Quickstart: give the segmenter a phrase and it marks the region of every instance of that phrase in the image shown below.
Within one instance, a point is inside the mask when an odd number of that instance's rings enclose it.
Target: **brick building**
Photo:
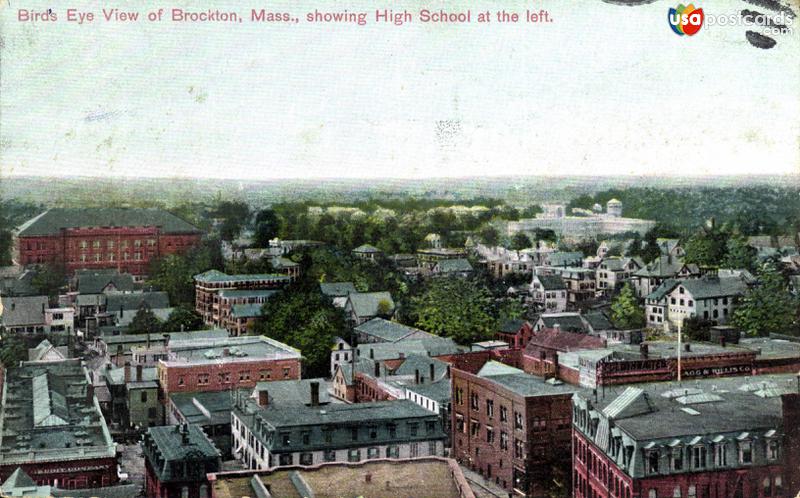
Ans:
[[[291,280],[290,276],[271,274],[247,274],[229,275],[217,270],[210,270],[194,276],[196,310],[202,317],[206,325],[224,328],[231,314],[232,306],[236,304],[259,304],[265,302],[271,294],[255,292],[280,289],[289,284]]]
[[[301,355],[299,351],[272,339],[262,336],[245,336],[220,339],[199,339],[183,341],[170,341],[166,358],[159,359],[157,366],[159,380],[164,400],[172,393],[183,392],[216,391],[244,388],[252,388],[260,381],[300,379],[301,373]]]
[[[500,326],[494,337],[498,340],[507,343],[510,348],[515,349],[523,349],[531,338],[533,334],[533,327],[529,321],[517,319],[511,319],[503,322]]]
[[[453,457],[516,496],[546,496],[547,491],[553,488],[569,489],[570,479],[571,397],[578,388],[532,376],[520,370],[499,362],[475,356],[457,362],[451,370],[452,397]]]
[[[29,362],[5,371],[5,382],[0,382],[2,398],[0,405],[0,481],[4,481],[19,467],[39,485],[52,486],[64,489],[82,489],[113,485],[118,482],[116,445],[112,439],[104,419],[87,370],[79,359],[50,362]],[[0,381],[4,378],[0,372]]]
[[[62,264],[70,274],[79,269],[96,269],[111,268],[140,277],[147,274],[149,262],[165,255],[182,253],[200,243],[201,233],[198,228],[168,212],[158,209],[126,208],[79,208],[71,209],[59,208],[46,211],[19,227],[16,235],[20,264],[25,265],[47,263]]]
[[[681,385],[675,382],[646,384],[629,387],[607,388],[603,394],[581,392],[574,398],[573,465],[573,496],[577,498],[657,498],[661,497],[688,498],[764,498],[793,496],[800,490],[797,475],[800,448],[797,444],[797,376],[780,375],[755,378],[716,379]]]
[[[210,496],[207,474],[217,472],[222,468],[220,452],[202,430],[196,425],[181,424],[174,426],[151,427],[144,435],[141,444],[145,461],[145,493],[148,498],[206,498]]]

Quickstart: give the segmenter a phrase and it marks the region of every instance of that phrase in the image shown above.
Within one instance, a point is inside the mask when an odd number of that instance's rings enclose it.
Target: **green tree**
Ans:
[[[448,337],[461,344],[469,344],[489,338],[496,329],[497,319],[493,311],[491,295],[487,289],[469,280],[457,278],[437,278],[429,281],[421,295],[412,298],[411,304],[414,308],[417,327],[438,335]]]
[[[154,261],[151,265],[149,272],[150,277],[147,283],[168,293],[172,306],[178,306],[182,304],[192,306],[194,302],[194,275],[213,269],[224,270],[224,265],[218,240],[209,240],[183,255],[174,254],[165,256]]]
[[[245,202],[239,201],[222,201],[218,203],[215,211],[214,216],[223,220],[220,229],[220,235],[223,240],[230,241],[237,237],[250,216],[249,206]]]
[[[727,248],[728,238],[728,234],[715,228],[709,229],[705,228],[689,238],[684,247],[686,255],[684,259],[686,263],[693,263],[702,266],[719,266],[725,257]]]
[[[788,333],[795,327],[798,310],[798,298],[789,293],[784,276],[773,265],[769,264],[762,267],[758,274],[758,284],[745,295],[737,306],[733,314],[732,324],[747,334],[754,336],[765,336],[771,333]]]
[[[640,306],[632,288],[627,282],[623,287],[620,293],[613,301],[611,307],[611,319],[615,326],[621,329],[634,329],[644,326],[644,312]]]
[[[256,320],[252,328],[252,334],[268,336],[298,349],[302,352],[305,375],[312,376],[324,375],[329,371],[330,351],[336,337],[349,337],[349,332],[343,311],[333,306],[332,302],[320,293],[318,289],[308,286],[293,285],[270,299],[262,308],[262,316]]]
[[[519,232],[512,237],[511,248],[515,250],[520,250],[532,247],[532,243],[529,237],[523,232]]]
[[[21,361],[28,361],[28,349],[24,340],[20,337],[13,335],[8,335],[4,333],[0,339],[0,363],[6,367],[10,367],[16,365]]]
[[[165,332],[199,330],[203,328],[204,324],[201,316],[193,309],[187,305],[181,305],[173,310],[160,329]]]
[[[499,241],[499,233],[497,229],[490,225],[486,225],[479,231],[479,235],[484,244],[488,246],[496,246]]]
[[[154,334],[160,332],[162,329],[162,323],[148,307],[142,307],[137,311],[128,328],[129,332],[133,334],[142,334],[147,333]]]
[[[255,232],[254,236],[256,246],[261,248],[268,247],[270,240],[278,236],[280,229],[280,221],[275,211],[271,209],[263,209],[257,213],[255,221]]]
[[[747,243],[747,239],[740,235],[732,236],[728,241],[726,253],[721,262],[721,266],[725,268],[742,269],[746,269],[753,272],[757,266],[757,251]]]
[[[54,303],[57,299],[60,291],[66,284],[66,272],[63,265],[53,264],[46,264],[39,267],[31,280],[31,285],[39,294],[48,296],[51,303]]]

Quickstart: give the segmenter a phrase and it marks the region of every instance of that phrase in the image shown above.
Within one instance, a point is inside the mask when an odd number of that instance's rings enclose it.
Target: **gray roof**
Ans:
[[[448,273],[469,272],[473,271],[473,267],[467,259],[463,258],[455,258],[453,259],[444,259],[436,263],[435,270],[441,273]]]
[[[320,284],[320,289],[323,294],[332,297],[343,297],[348,295],[348,294],[357,292],[353,282],[324,282]]]
[[[323,406],[298,406],[263,408],[257,406],[254,400],[247,400],[246,404],[236,408],[238,414],[247,413],[242,418],[246,425],[252,424],[252,416],[264,420],[265,430],[253,431],[265,446],[275,453],[304,450],[309,451],[325,448],[346,448],[355,446],[393,444],[414,441],[440,440],[445,437],[437,415],[408,400],[346,404],[331,404]],[[351,437],[351,429],[358,432],[358,440],[354,443]],[[426,422],[431,423],[435,429],[431,432],[427,431]],[[389,430],[390,424],[395,426],[395,436],[391,436]],[[417,435],[412,434],[411,427],[415,422],[417,426]],[[302,434],[308,434],[308,444],[303,443]],[[324,434],[330,431],[330,442],[325,441]],[[283,444],[282,435],[287,435],[288,443]],[[375,438],[370,437],[369,431],[375,431]]]
[[[353,249],[353,252],[358,253],[381,253],[380,249],[379,249],[374,246],[368,244],[364,244],[362,245],[357,247]]]
[[[122,294],[111,294],[107,296],[106,301],[107,311],[113,313],[117,312],[121,309],[126,311],[133,310],[138,310],[143,304],[152,309],[162,309],[169,308],[169,298],[167,292],[158,291],[150,292]]]
[[[672,256],[662,255],[657,258],[645,267],[638,270],[633,274],[637,276],[664,278],[673,277],[677,275],[685,265],[690,274],[699,274],[699,267],[695,264],[685,264],[678,259]]]
[[[116,290],[122,292],[132,292],[134,289],[133,275],[126,273],[120,273],[115,270],[78,270],[76,273],[77,289],[80,294],[98,294],[103,292],[107,286],[111,286]]]
[[[184,341],[171,340],[169,347],[171,353],[176,357],[176,361],[192,363],[207,363],[220,361],[246,358],[268,359],[277,358],[300,358],[299,351],[275,340],[264,336],[242,336],[217,339],[196,339]],[[226,349],[228,354],[226,358]]]
[[[433,337],[426,339],[414,339],[395,342],[386,342],[362,344],[358,345],[357,349],[361,358],[372,358],[376,360],[398,359],[402,355],[408,356],[414,354],[425,356],[438,356],[452,354],[456,354],[462,351],[462,347],[458,346],[451,338]]]
[[[381,342],[395,342],[409,338],[418,339],[436,337],[436,336],[427,332],[395,322],[379,318],[374,318],[354,328],[356,332],[373,337]]]
[[[47,296],[21,296],[19,297],[1,297],[3,311],[0,317],[0,323],[7,327],[35,325],[44,325],[44,310],[48,305],[48,300]]]
[[[684,287],[696,299],[701,299],[717,297],[743,295],[747,289],[746,283],[742,279],[737,277],[717,278],[704,278],[697,279],[689,279],[681,281],[680,285]]]
[[[560,275],[537,275],[536,277],[542,285],[543,289],[547,291],[558,290],[565,290],[566,286],[563,279]]]
[[[525,397],[558,395],[574,393],[581,389],[571,385],[559,383],[546,383],[544,378],[531,375],[513,367],[495,361],[491,361],[486,363],[477,374],[477,376],[488,379],[505,389],[518,395]]]
[[[269,399],[269,406],[274,407],[278,407],[294,405],[306,405],[310,404],[311,389],[311,383],[316,382],[319,386],[319,400],[320,404],[326,404],[330,402],[330,397],[328,391],[329,382],[321,378],[313,379],[289,380],[278,381],[258,382],[253,392],[267,391]]]
[[[432,383],[412,384],[404,386],[410,391],[433,400],[439,403],[444,404],[448,403],[451,399],[452,395],[450,380],[446,378]]]
[[[288,283],[292,279],[288,276],[279,274],[236,274],[230,275],[217,270],[208,270],[208,271],[198,274],[193,277],[196,281],[205,283],[214,282],[230,282],[237,283],[253,281],[268,281]]]
[[[373,317],[378,315],[378,309],[380,301],[388,301],[390,312],[394,310],[395,305],[391,295],[388,291],[382,291],[380,292],[352,293],[348,295],[348,301],[351,305],[353,310],[358,317]]]
[[[231,391],[217,391],[215,392],[202,392],[174,393],[169,396],[172,403],[188,423],[202,426],[226,424],[230,424],[230,414],[233,404]]]
[[[91,394],[89,376],[81,361],[76,359],[51,362],[32,362],[7,370],[5,396],[4,402],[0,410],[0,424],[3,428],[3,436],[0,442],[0,466],[11,465],[20,462],[28,463],[79,458],[112,458],[117,451],[101,413],[96,397]]]
[[[598,311],[593,312],[588,312],[583,315],[583,318],[587,321],[594,331],[610,330],[615,328],[605,313]]]
[[[584,256],[582,252],[571,252],[555,251],[546,256],[549,265],[554,266],[566,266],[581,265]]]
[[[557,324],[561,330],[573,332],[587,332],[587,328],[583,319],[579,313],[575,313],[565,312],[566,313],[546,314],[540,315],[540,318],[546,328],[554,328]]]
[[[499,327],[499,332],[510,334],[516,334],[527,322],[526,320],[518,319],[508,319],[503,321]]]
[[[232,305],[231,310],[231,316],[235,318],[248,318],[259,317],[263,315],[262,309],[265,304],[259,303],[252,303],[248,304],[236,304]]]
[[[172,426],[150,427],[145,434],[143,444],[152,444],[152,448],[163,460],[164,466],[163,470],[169,471],[169,462],[181,462],[187,459],[207,458],[211,459],[220,458],[220,452],[199,426],[190,424]],[[169,480],[168,476],[163,480]]]
[[[159,209],[131,208],[55,208],[44,212],[19,227],[18,231],[20,237],[54,235],[59,233],[61,229],[84,227],[134,227],[157,226],[165,233],[200,233],[199,229],[169,212]]]

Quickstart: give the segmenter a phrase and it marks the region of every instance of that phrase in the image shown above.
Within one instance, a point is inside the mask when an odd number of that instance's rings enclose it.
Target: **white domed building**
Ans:
[[[608,201],[606,205],[606,212],[608,216],[618,217],[622,217],[622,203],[615,198]]]

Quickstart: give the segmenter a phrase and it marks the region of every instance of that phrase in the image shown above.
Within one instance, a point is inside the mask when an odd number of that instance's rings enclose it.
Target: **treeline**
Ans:
[[[718,224],[728,224],[744,235],[782,235],[797,232],[800,227],[800,187],[743,186],[722,188],[676,188],[672,189],[644,188],[611,189],[592,195],[582,195],[573,199],[568,205],[568,209],[575,208],[591,209],[596,202],[602,205],[614,197],[623,202],[623,216],[628,217],[650,219],[672,227],[689,236],[709,219],[714,217]]]

